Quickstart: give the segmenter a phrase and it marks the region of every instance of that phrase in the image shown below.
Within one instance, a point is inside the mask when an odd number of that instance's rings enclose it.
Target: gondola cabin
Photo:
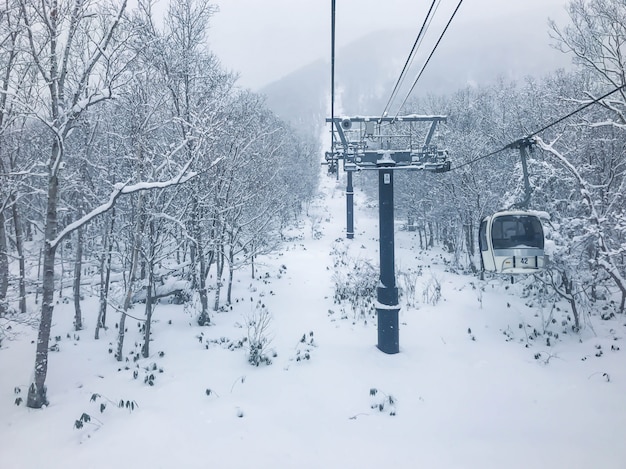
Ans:
[[[538,216],[525,211],[503,211],[484,218],[481,222],[479,230],[479,243],[482,267],[484,271],[508,274],[527,274],[541,271],[544,267],[545,262],[544,251],[544,235],[542,225]]]

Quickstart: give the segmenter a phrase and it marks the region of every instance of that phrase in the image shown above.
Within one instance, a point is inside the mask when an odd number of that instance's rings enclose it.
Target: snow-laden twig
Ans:
[[[166,181],[146,182],[142,182],[130,185],[128,182],[116,184],[114,189],[107,202],[97,207],[87,214],[64,228],[53,240],[49,241],[51,247],[56,247],[64,238],[77,229],[83,226],[99,215],[103,214],[109,210],[114,206],[116,201],[121,195],[130,194],[143,191],[158,189],[163,189],[188,182],[200,173],[194,172],[188,172],[192,159],[186,163],[177,176]],[[218,163],[220,159],[217,159],[211,164],[214,165]]]

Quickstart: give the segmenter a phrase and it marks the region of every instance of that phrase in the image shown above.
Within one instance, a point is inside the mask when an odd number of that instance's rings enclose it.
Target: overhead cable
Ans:
[[[474,159],[459,165],[453,166],[451,169],[451,171],[460,169],[461,168],[475,163],[481,160],[495,155],[508,149],[508,145],[484,155],[482,155]]]
[[[587,103],[564,116],[557,119],[530,134],[522,139],[518,139],[506,145],[499,149],[478,157],[460,165],[454,167],[450,170],[456,170],[468,165],[473,164],[481,160],[495,155],[520,144],[520,142],[526,141],[539,134],[558,124],[604,99],[613,94],[625,88],[626,88],[626,84],[624,84]]]
[[[331,0],[331,133],[331,149],[335,149],[335,132],[332,126],[334,125],[335,101],[335,39],[336,7],[336,0]],[[339,180],[338,161],[336,159],[335,173],[336,171],[336,179]]]
[[[413,45],[401,72],[398,78],[388,101],[382,113],[381,117],[385,117],[387,111],[395,98],[400,87],[405,78],[406,72],[413,60],[426,31],[430,23],[429,19],[432,20],[431,14],[435,8],[435,4],[439,4],[440,0],[433,0]]]
[[[335,81],[335,13],[336,9],[335,8],[336,0],[331,0],[331,119],[335,120],[334,119],[335,90],[334,79]],[[334,142],[334,132],[331,131],[331,149]]]
[[[609,92],[589,102],[572,112],[564,116],[549,124],[529,135],[525,138],[531,138],[553,126],[556,125],[572,116],[597,103],[602,100],[626,87],[626,83]]]
[[[464,0],[460,0],[447,23],[444,29],[423,66],[406,96],[404,100],[400,106],[394,118],[398,117],[400,111],[404,106],[410,95],[414,89],[432,57],[449,27],[456,14]]]

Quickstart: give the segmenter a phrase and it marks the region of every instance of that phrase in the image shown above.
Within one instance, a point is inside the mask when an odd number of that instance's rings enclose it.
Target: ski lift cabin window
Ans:
[[[527,212],[517,211],[508,211],[506,212],[499,212],[482,220],[479,231],[479,243],[483,270],[493,272],[508,274],[524,274],[538,272],[544,268],[544,236],[541,222],[537,216]]]

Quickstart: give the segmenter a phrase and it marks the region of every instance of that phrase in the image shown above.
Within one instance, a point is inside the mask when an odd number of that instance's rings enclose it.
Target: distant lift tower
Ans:
[[[417,170],[437,172],[445,172],[451,170],[447,151],[439,149],[431,143],[437,124],[446,121],[446,116],[431,116],[409,115],[401,117],[347,117],[327,118],[326,122],[332,124],[333,140],[333,147],[325,156],[329,169],[337,171],[341,160],[347,175],[346,202],[347,208],[347,237],[351,240],[354,236],[352,173],[356,171],[367,170],[377,170],[379,177],[379,220],[380,282],[377,290],[378,348],[385,353],[394,354],[399,352],[399,315],[398,292],[395,276],[393,173],[398,170]],[[430,128],[422,133],[422,139],[414,127],[420,123],[430,123]]]

